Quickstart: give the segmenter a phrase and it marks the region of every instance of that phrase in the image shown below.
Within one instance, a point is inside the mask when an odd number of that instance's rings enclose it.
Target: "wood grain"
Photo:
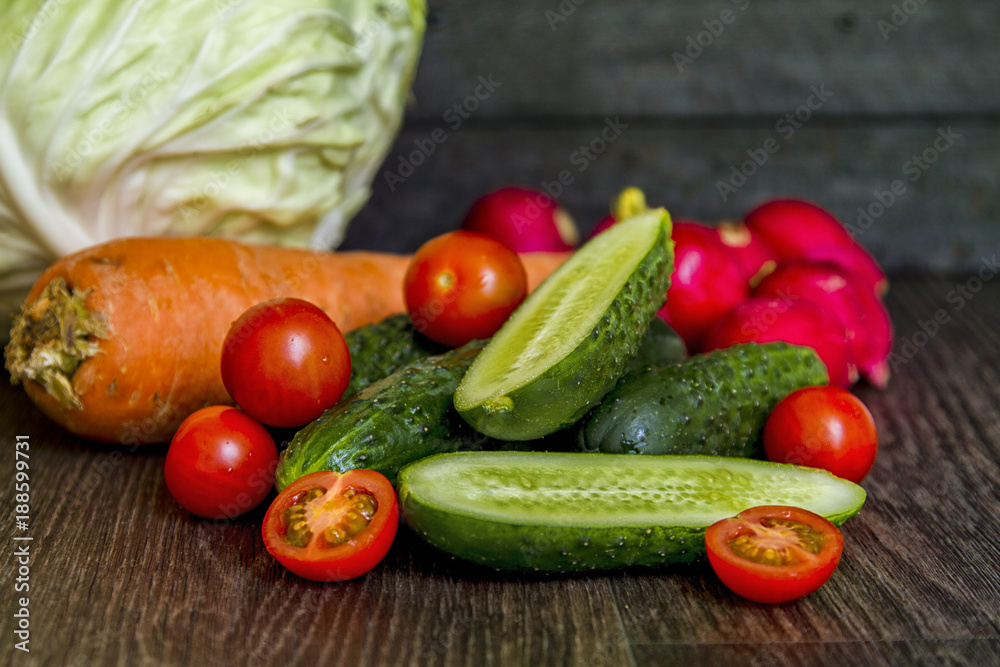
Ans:
[[[385,562],[362,579],[333,585],[312,584],[287,573],[268,556],[259,535],[263,508],[230,522],[193,519],[171,500],[162,479],[163,448],[116,449],[81,440],[58,429],[33,408],[20,388],[0,386],[2,507],[13,508],[14,436],[29,435],[31,487],[30,654],[14,651],[12,611],[0,619],[5,664],[44,665],[542,665],[746,664],[750,665],[995,664],[1000,651],[1000,359],[1000,280],[985,281],[958,308],[957,289],[977,287],[968,277],[895,279],[888,300],[897,333],[895,374],[886,392],[857,389],[875,416],[881,436],[880,456],[864,485],[869,495],[864,511],[845,525],[846,555],[830,582],[814,594],[787,605],[761,606],[738,599],[725,590],[704,565],[553,578],[506,575],[451,559],[403,530]],[[0,581],[7,610],[16,604],[11,556]],[[0,541],[10,554],[17,531],[10,515],[0,525]],[[949,319],[930,335],[928,324],[942,308]]]

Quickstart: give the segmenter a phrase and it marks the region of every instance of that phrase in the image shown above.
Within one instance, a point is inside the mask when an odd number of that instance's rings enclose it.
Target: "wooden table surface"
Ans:
[[[857,389],[876,417],[881,437],[880,457],[864,485],[869,495],[863,511],[844,526],[845,552],[839,569],[825,586],[805,599],[775,607],[752,604],[727,593],[705,565],[660,570],[549,578],[505,575],[454,560],[402,530],[387,559],[369,575],[349,583],[324,585],[306,582],[283,570],[265,551],[259,533],[263,507],[231,523],[193,519],[173,502],[163,483],[164,447],[131,453],[77,439],[49,423],[16,387],[0,387],[1,477],[6,518],[0,526],[4,612],[0,626],[5,664],[70,665],[601,665],[1000,664],[1000,281],[984,269],[981,277],[896,279],[888,300],[897,333],[893,381],[885,392]],[[28,437],[31,517],[26,531],[15,524],[15,436]],[[15,649],[20,597],[28,597],[30,654]],[[19,573],[15,550],[29,544],[28,568]]]

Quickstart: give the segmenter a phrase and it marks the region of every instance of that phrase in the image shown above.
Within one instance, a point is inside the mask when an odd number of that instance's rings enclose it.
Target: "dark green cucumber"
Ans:
[[[452,397],[459,380],[483,345],[484,341],[474,341],[462,347],[442,354],[422,358],[373,383],[347,400],[335,405],[316,420],[297,432],[280,458],[276,474],[276,486],[279,490],[305,474],[319,470],[343,471],[360,468],[377,470],[394,482],[401,465],[438,452],[501,446],[500,444],[474,431],[459,417],[452,404]]]
[[[812,348],[776,342],[763,344],[746,343],[692,357],[680,363],[650,368],[625,375],[599,405],[578,424],[577,439],[580,450],[612,453],[681,454],[702,454],[745,457],[761,457],[760,435],[767,417],[779,400],[796,388],[829,383],[826,367]]]
[[[525,299],[475,360],[455,392],[455,407],[476,430],[493,437],[517,440],[539,439],[575,423],[609,391],[635,356],[651,321],[665,300],[673,265],[670,216],[665,210],[650,210],[616,224],[587,242]]]
[[[350,383],[344,395],[346,397],[389,375],[400,368],[419,359],[448,351],[446,347],[432,341],[416,331],[408,315],[404,314],[394,314],[380,321],[357,328],[344,335],[351,357],[352,370]]]
[[[839,525],[858,512],[866,499],[862,487],[819,469],[740,458],[700,456],[646,457],[606,454],[522,452],[461,452],[428,457],[401,469],[398,486],[401,513],[408,526],[433,545],[453,555],[499,569],[566,572],[691,562],[704,554],[704,531],[715,522],[757,505],[791,505],[812,511]]]
[[[661,318],[657,316],[650,322],[648,331],[640,346],[638,351],[627,367],[626,372],[642,370],[649,366],[660,366],[682,361],[687,358],[686,344],[677,332]]]

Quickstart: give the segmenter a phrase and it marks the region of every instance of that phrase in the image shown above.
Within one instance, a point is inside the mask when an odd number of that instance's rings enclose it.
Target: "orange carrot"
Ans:
[[[22,382],[31,400],[49,417],[73,433],[96,440],[122,444],[167,442],[183,418],[205,405],[232,404],[220,376],[221,347],[231,323],[251,305],[277,297],[296,297],[308,300],[323,308],[344,332],[404,310],[402,283],[410,256],[362,251],[329,252],[246,244],[215,238],[130,238],[110,241],[61,259],[46,270],[33,287],[14,324],[5,354],[12,382]],[[532,289],[569,255],[564,253],[530,253],[522,255]]]

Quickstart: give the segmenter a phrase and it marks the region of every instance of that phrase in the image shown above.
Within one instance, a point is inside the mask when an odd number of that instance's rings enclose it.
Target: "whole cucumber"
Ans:
[[[400,368],[419,359],[447,351],[447,347],[434,342],[417,332],[407,314],[401,313],[385,318],[381,321],[362,326],[348,332],[344,335],[351,357],[352,372],[350,382],[344,396],[348,396],[389,375]]]
[[[656,315],[650,323],[648,330],[636,354],[626,368],[626,372],[638,371],[643,370],[648,366],[658,366],[682,361],[688,357],[685,344],[678,333],[660,317]]]
[[[505,444],[477,433],[461,419],[452,404],[452,397],[460,379],[485,342],[473,341],[464,346],[439,355],[427,356],[406,365],[387,377],[373,383],[353,396],[329,409],[323,415],[297,432],[280,458],[276,474],[276,488],[280,490],[303,475],[319,470],[345,471],[360,468],[376,470],[394,482],[399,469],[402,465],[432,454],[466,449],[497,448]]]
[[[675,454],[700,454],[760,458],[763,454],[760,439],[764,423],[778,401],[792,391],[801,387],[828,384],[827,369],[812,348],[779,342],[762,344],[746,343],[691,357],[684,362],[632,372],[623,376],[603,401],[578,424],[577,445],[583,451],[614,453]]]

